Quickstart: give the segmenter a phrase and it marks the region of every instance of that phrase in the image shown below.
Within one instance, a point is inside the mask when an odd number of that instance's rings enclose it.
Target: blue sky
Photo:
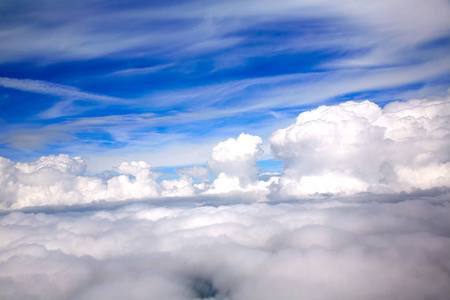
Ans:
[[[160,0],[156,1],[80,0],[0,0],[0,299],[142,299],[150,294],[155,299],[317,299],[447,299],[450,292],[450,0]]]
[[[448,92],[450,77],[450,5],[448,1],[341,1],[337,4],[331,1],[143,1],[25,1],[3,1],[0,6],[0,156],[17,161],[32,161],[43,155],[65,153],[89,158],[93,169],[106,169],[125,160],[142,159],[157,167],[172,167],[205,163],[213,146],[219,142],[244,132],[263,137],[263,160],[272,160],[267,139],[273,131],[291,124],[300,112],[325,104],[368,99],[380,105],[396,100],[445,96]],[[279,168],[279,163],[260,163],[268,171]]]

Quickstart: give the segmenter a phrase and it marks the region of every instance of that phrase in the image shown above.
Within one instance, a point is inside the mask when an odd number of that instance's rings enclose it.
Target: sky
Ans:
[[[207,299],[212,300],[277,299],[446,299],[450,293],[450,132],[450,2],[445,0],[347,1],[311,0],[251,1],[128,1],[0,0],[0,299]]]
[[[3,1],[0,6],[1,22],[0,68],[1,122],[0,149],[2,156],[15,161],[30,162],[42,156],[61,153],[89,158],[91,170],[98,172],[131,160],[147,160],[155,167],[172,167],[205,164],[212,148],[220,141],[246,133],[263,137],[264,161],[272,158],[267,140],[272,132],[293,122],[300,112],[325,104],[334,104],[350,100],[362,101],[367,99],[381,105],[391,101],[447,95],[450,65],[449,53],[450,9],[447,1],[401,1],[343,1],[338,5],[325,1],[222,1],[127,1],[126,5],[118,1]]]

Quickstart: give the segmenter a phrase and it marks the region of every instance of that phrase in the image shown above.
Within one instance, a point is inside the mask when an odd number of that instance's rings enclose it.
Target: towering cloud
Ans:
[[[225,141],[221,142],[212,149],[211,158],[208,164],[215,175],[217,176],[224,172],[227,175],[239,178],[241,182],[245,185],[257,178],[259,169],[256,166],[256,158],[262,154],[260,147],[262,140],[260,137],[247,134],[242,134],[236,139],[231,138]]]
[[[0,158],[0,207],[13,209],[30,206],[51,205],[70,205],[102,200],[111,201],[160,197],[184,197],[241,194],[251,201],[269,199],[276,200],[295,197],[312,198],[322,195],[344,196],[362,192],[379,194],[404,192],[408,193],[440,187],[450,187],[450,98],[426,100],[414,100],[388,103],[383,109],[370,101],[356,102],[352,101],[331,106],[323,106],[300,114],[295,123],[286,128],[275,131],[269,139],[274,156],[284,162],[284,170],[280,177],[274,176],[265,181],[259,180],[259,169],[256,163],[262,153],[260,137],[242,133],[236,139],[231,138],[218,144],[213,148],[206,168],[198,166],[178,169],[179,177],[171,180],[157,180],[158,174],[153,172],[149,163],[141,161],[124,162],[105,178],[86,175],[87,161],[79,157],[70,158],[67,154],[45,156],[34,162],[26,163],[15,163],[5,158]],[[214,180],[210,182],[210,173],[214,174]]]
[[[34,162],[18,163],[0,157],[0,235],[0,299],[74,299],[79,300],[112,298],[129,299],[214,299],[218,300],[265,299],[445,299],[450,293],[449,269],[450,228],[449,183],[450,157],[450,98],[390,103],[383,108],[371,102],[348,102],[332,106],[323,106],[299,115],[295,124],[274,132],[270,139],[273,154],[284,161],[284,171],[279,178],[262,181],[258,179],[257,159],[262,154],[260,137],[244,134],[220,143],[213,148],[207,168],[197,166],[178,169],[179,178],[159,181],[148,163],[141,161],[124,162],[103,178],[87,175],[87,160],[66,155],[45,156]],[[99,200],[155,199],[153,205],[148,202],[90,203]],[[26,212],[17,209],[41,205]],[[208,177],[211,171],[217,177],[211,182]],[[274,202],[261,203],[254,200],[267,200],[266,196]],[[336,195],[324,200],[321,194]],[[230,205],[227,201],[232,198],[237,205]],[[77,207],[51,207],[64,204]],[[415,194],[416,189],[428,190]],[[282,202],[286,196],[291,202]]]
[[[404,103],[400,102],[389,103],[384,109],[383,114],[377,121],[375,125],[385,128],[385,139],[393,141],[387,151],[388,156],[386,160],[392,166],[394,177],[389,183],[395,191],[409,191],[415,188],[427,189],[438,186],[450,186],[450,142],[450,98],[432,101],[420,100],[412,100]]]
[[[285,168],[276,191],[282,196],[293,196],[318,194],[350,194],[358,192],[410,192],[416,189],[426,189],[442,186],[450,186],[450,157],[448,151],[450,147],[450,127],[448,126],[450,118],[450,99],[439,99],[434,101],[420,100],[413,100],[406,102],[392,102],[382,109],[375,104],[368,101],[358,103],[352,101],[333,106],[322,106],[314,110],[302,113],[298,117],[296,123],[284,129],[278,130],[272,134],[270,141],[274,155],[285,162]]]
[[[214,181],[211,188],[207,193],[227,193],[233,191],[254,191],[263,190],[267,191],[267,184],[257,180],[259,171],[258,167],[256,166],[257,158],[263,153],[260,147],[262,140],[260,137],[242,133],[237,139],[231,138],[223,142],[221,142],[212,149],[211,158],[207,163],[217,178]]]

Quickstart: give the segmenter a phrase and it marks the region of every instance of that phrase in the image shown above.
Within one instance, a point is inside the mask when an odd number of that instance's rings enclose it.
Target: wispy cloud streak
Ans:
[[[67,99],[74,100],[87,100],[103,102],[114,103],[122,103],[126,101],[126,100],[114,97],[84,92],[74,87],[48,82],[40,80],[26,79],[20,79],[4,77],[0,77],[0,86],[7,88],[10,88],[28,92],[43,94],[60,97]]]

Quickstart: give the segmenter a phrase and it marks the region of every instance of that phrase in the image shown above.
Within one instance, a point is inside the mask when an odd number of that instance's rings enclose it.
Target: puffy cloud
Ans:
[[[141,161],[124,162],[112,172],[108,171],[109,176],[104,179],[86,174],[87,161],[79,157],[72,158],[65,154],[44,156],[34,162],[26,163],[15,163],[5,158],[0,159],[0,183],[2,188],[0,194],[0,208],[5,209],[18,209],[23,207],[47,205],[70,205],[88,203],[95,201],[112,201],[161,197],[186,197],[200,195],[225,194],[231,192],[249,192],[258,194],[255,198],[264,199],[269,190],[267,186],[273,181],[258,181],[258,169],[256,165],[256,159],[263,151],[258,147],[262,142],[261,138],[242,133],[237,139],[230,139],[220,143],[212,150],[211,159],[208,163],[210,168],[197,166],[178,169],[179,178],[171,180],[156,181],[159,174],[152,171],[149,163]],[[211,170],[217,175],[217,179],[211,184],[209,180]]]
[[[27,163],[17,163],[16,167],[20,172],[28,174],[38,172],[43,169],[52,169],[64,173],[76,175],[82,175],[86,169],[87,161],[79,157],[75,157],[71,159],[68,155],[61,155],[57,156],[52,155],[48,156],[44,156],[35,162]]]
[[[193,196],[205,188],[205,183],[195,184],[192,178],[185,175],[181,175],[178,179],[168,180],[161,181],[161,185],[164,190],[162,193],[162,196],[173,197],[184,197]]]
[[[4,158],[0,158],[0,182],[2,189],[0,196],[0,207],[17,209],[22,207],[46,205],[70,205],[102,200],[115,200],[138,199],[159,196],[161,187],[155,182],[156,174],[151,171],[149,163],[141,162],[122,163],[116,170],[119,174],[104,182],[100,178],[86,175],[85,170],[88,162],[78,157],[71,158],[67,155],[62,154],[57,156],[52,155],[41,158],[35,162],[27,163],[16,163]]]
[[[237,139],[231,138],[225,141],[221,142],[212,149],[211,158],[208,162],[208,165],[216,176],[211,188],[207,193],[215,194],[222,193],[226,193],[234,191],[267,190],[267,184],[262,184],[258,180],[259,169],[256,165],[257,159],[263,152],[260,147],[262,140],[260,137],[242,133]]]
[[[211,158],[208,163],[208,165],[217,177],[220,173],[225,173],[231,176],[238,177],[242,181],[246,181],[246,183],[257,178],[259,170],[256,165],[256,160],[258,156],[262,155],[262,151],[260,147],[262,140],[260,137],[242,133],[237,139],[231,138],[225,141],[221,142],[212,149]]]
[[[421,100],[412,100],[405,103],[397,102],[387,104],[384,109],[384,113],[374,124],[386,128],[385,138],[394,141],[389,147],[389,161],[396,176],[394,190],[409,190],[414,187],[425,189],[437,186],[450,186],[450,153],[446,150],[450,149],[450,128],[449,124],[450,118],[450,98],[440,100],[431,101]]]
[[[19,209],[24,207],[48,205],[70,205],[102,201],[139,200],[160,197],[184,197],[218,195],[232,192],[256,194],[249,197],[254,200],[266,200],[265,196],[268,192],[268,186],[275,180],[258,181],[258,169],[256,165],[256,159],[263,151],[258,147],[262,142],[261,138],[245,134],[241,134],[237,139],[230,139],[220,143],[212,150],[211,159],[208,164],[210,168],[196,166],[177,169],[179,178],[157,182],[158,173],[153,172],[149,163],[141,161],[124,162],[112,172],[107,170],[108,175],[103,179],[99,177],[86,174],[88,161],[78,157],[72,158],[65,154],[44,156],[34,162],[26,163],[15,163],[5,158],[0,159],[0,184],[2,188],[0,194],[0,209]],[[213,183],[209,182],[211,169],[218,177]]]
[[[123,206],[115,209],[88,209],[76,212],[66,211],[48,214],[43,210],[38,213],[9,212],[0,215],[0,299],[89,299],[110,298],[147,299],[149,295],[163,299],[390,299],[445,299],[450,292],[450,283],[448,275],[450,256],[449,252],[450,214],[448,194],[444,194],[444,202],[435,197],[435,203],[428,201],[426,197],[399,201],[392,198],[386,202],[368,201],[362,198],[338,201],[296,203],[272,205],[258,203],[211,207],[154,207],[143,203]]]
[[[265,180],[255,180],[243,187],[239,178],[234,176],[230,176],[224,173],[220,173],[219,175],[208,188],[202,195],[230,196],[234,196],[240,198],[242,203],[245,203],[255,201],[268,201],[267,195],[270,191],[269,187],[274,184],[278,181],[278,176],[272,176]]]
[[[122,200],[127,199],[137,199],[149,197],[154,197],[159,195],[159,185],[155,182],[156,176],[151,170],[151,165],[143,161],[136,162],[135,160],[130,163],[124,162],[116,170],[123,175],[117,176],[112,178],[107,182],[106,199],[110,198]]]
[[[0,234],[0,299],[99,299],[108,298],[145,299],[149,297],[164,299],[215,299],[219,300],[259,299],[445,299],[450,293],[450,260],[449,143],[449,99],[436,99],[431,101],[417,100],[390,103],[382,109],[370,101],[345,103],[323,107],[300,114],[295,124],[275,132],[270,139],[273,153],[285,162],[285,168],[279,179],[275,176],[258,181],[257,159],[261,153],[261,138],[247,134],[219,143],[212,151],[209,168],[199,167],[180,168],[178,179],[157,181],[158,174],[152,171],[150,164],[142,161],[124,162],[104,179],[86,174],[87,160],[65,155],[43,157],[35,162],[19,163],[0,157]],[[138,203],[117,202],[113,205],[102,200],[149,199]],[[309,201],[281,201],[286,197],[310,197]],[[270,189],[273,202],[253,202],[264,199]],[[210,170],[217,176],[213,182],[207,181]],[[318,194],[336,194],[325,201]],[[14,209],[44,205],[20,211]],[[73,204],[78,206],[51,207]]]
[[[412,100],[405,102],[392,102],[382,109],[373,103],[366,101],[360,103],[351,101],[332,106],[322,106],[314,110],[302,113],[298,117],[295,124],[273,133],[270,139],[271,147],[275,156],[285,162],[285,169],[277,187],[277,194],[283,196],[303,196],[317,193],[324,194],[350,194],[360,192],[411,192],[416,189],[428,189],[441,186],[450,186],[450,156],[448,152],[450,145],[450,129],[449,125],[450,113],[450,99]]]
[[[212,150],[210,158],[207,164],[209,168],[197,166],[177,169],[177,173],[181,176],[177,179],[161,181],[161,185],[163,189],[162,196],[175,196],[180,197],[193,196],[226,195],[230,196],[230,194],[239,195],[245,194],[247,198],[254,200],[267,200],[266,196],[269,191],[268,186],[277,180],[274,176],[265,181],[258,180],[259,170],[256,164],[258,158],[263,152],[260,147],[262,140],[260,137],[242,133],[237,139],[231,138],[216,145]],[[211,171],[216,177],[213,182],[209,182]],[[200,178],[204,182],[197,183]]]
[[[105,200],[110,201],[167,197],[215,197],[219,198],[235,196],[245,198],[244,202],[259,200],[265,201],[299,197],[310,198],[326,195],[341,196],[364,192],[392,194],[402,192],[413,193],[418,189],[426,190],[450,186],[450,126],[450,98],[429,100],[414,100],[388,103],[383,109],[371,102],[348,102],[332,106],[323,106],[300,114],[295,124],[274,132],[270,138],[271,148],[275,157],[284,161],[284,170],[281,176],[259,175],[257,160],[262,153],[260,137],[242,133],[237,139],[231,138],[216,145],[212,150],[210,159],[207,163],[208,168],[199,166],[180,168],[176,170],[179,175],[177,179],[157,181],[159,174],[152,171],[150,164],[142,161],[124,162],[105,178],[86,174],[87,161],[79,157],[72,158],[67,155],[45,156],[34,162],[24,163],[15,163],[5,158],[0,158],[0,209],[17,209],[30,206],[51,205],[71,205]],[[210,181],[210,172],[215,175],[215,180]],[[204,200],[193,200],[200,203]]]
[[[224,173],[220,173],[216,179],[214,181],[212,185],[211,190],[207,191],[207,193],[216,194],[220,194],[227,193],[233,191],[244,191],[244,190],[241,186],[240,181],[238,177],[230,176]]]

